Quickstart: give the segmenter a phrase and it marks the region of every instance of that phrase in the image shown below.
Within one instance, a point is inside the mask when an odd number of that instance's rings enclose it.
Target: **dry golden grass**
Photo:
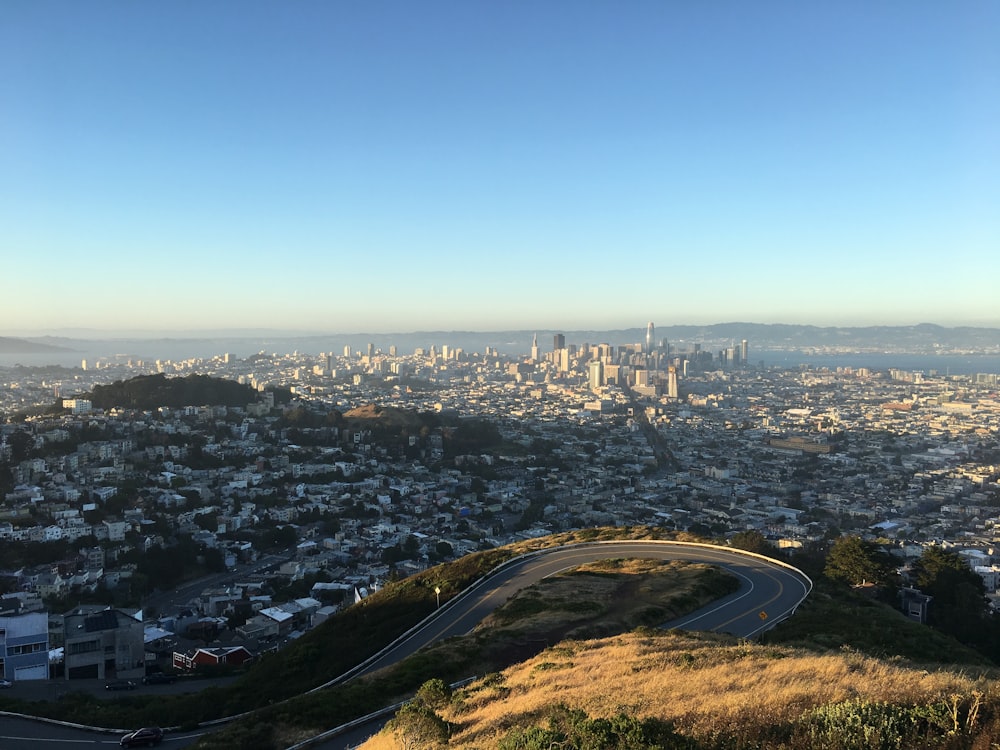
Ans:
[[[592,717],[609,717],[622,712],[642,718],[652,717],[673,722],[679,731],[695,736],[737,730],[748,725],[764,726],[797,719],[808,708],[855,698],[909,705],[945,700],[954,695],[970,696],[977,691],[997,698],[997,682],[946,671],[931,672],[849,653],[817,655],[808,652],[735,642],[728,638],[671,633],[649,636],[630,634],[588,641],[567,641],[503,672],[502,677],[475,683],[468,688],[463,700],[442,711],[442,716],[457,727],[447,747],[489,750],[512,727],[536,724],[547,708],[558,702],[583,710]],[[381,737],[363,748],[397,748],[391,737]]]
[[[607,559],[584,565],[543,580],[520,592],[506,605],[484,619],[476,630],[498,633],[511,625],[517,632],[561,633],[561,637],[595,637],[629,631],[641,625],[656,626],[694,610],[735,589],[738,583],[727,574],[709,565],[685,562],[648,559]]]
[[[386,731],[381,732],[368,740],[359,747],[365,750],[400,750],[401,744],[399,740],[393,735]]]

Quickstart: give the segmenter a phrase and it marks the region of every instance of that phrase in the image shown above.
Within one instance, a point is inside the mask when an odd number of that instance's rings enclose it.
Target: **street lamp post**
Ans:
[[[440,594],[441,590],[439,586],[435,586],[435,592],[437,600],[437,608],[440,608]]]

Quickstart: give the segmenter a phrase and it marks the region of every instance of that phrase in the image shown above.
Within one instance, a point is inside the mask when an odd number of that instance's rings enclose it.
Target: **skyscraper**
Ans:
[[[558,371],[564,373],[569,371],[570,363],[569,350],[564,347],[556,351],[555,361]]]
[[[649,322],[647,327],[646,338],[645,353],[648,355],[652,353],[654,346],[654,326],[653,322]]]
[[[668,371],[667,394],[669,398],[676,399],[678,398],[678,376],[676,367],[672,365],[668,367]]]
[[[745,368],[748,363],[748,343],[747,339],[742,339],[741,344],[741,363]]]
[[[531,359],[534,363],[539,361],[539,352],[537,338],[537,333],[534,333],[531,348]]]
[[[565,337],[563,334],[554,334],[554,343],[553,347],[555,351],[557,351],[566,348]]]
[[[603,370],[603,362],[599,359],[594,359],[589,362],[589,386],[591,390],[598,390],[604,385]]]

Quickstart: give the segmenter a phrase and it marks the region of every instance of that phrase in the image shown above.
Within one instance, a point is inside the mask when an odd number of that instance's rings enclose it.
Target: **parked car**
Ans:
[[[13,687],[13,682],[5,679],[0,679],[0,688],[9,688]]]
[[[177,676],[172,673],[157,672],[146,675],[142,679],[142,685],[170,684],[176,682]]]
[[[144,727],[129,733],[123,736],[120,741],[120,746],[130,748],[134,747],[153,746],[157,745],[163,740],[163,731],[158,727]]]
[[[105,687],[106,690],[116,691],[127,690],[132,690],[136,688],[136,683],[130,680],[120,679],[117,679],[106,682]]]

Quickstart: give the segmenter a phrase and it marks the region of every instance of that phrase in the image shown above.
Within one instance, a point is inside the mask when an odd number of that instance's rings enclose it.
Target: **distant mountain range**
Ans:
[[[0,337],[0,353],[7,354],[29,354],[49,352],[68,352],[72,350],[61,346],[57,346],[33,341],[26,339],[6,337]]]
[[[656,339],[664,337],[669,341],[730,340],[737,343],[745,337],[755,349],[829,349],[924,354],[956,351],[1000,354],[1000,328],[946,327],[933,324],[921,324],[909,326],[823,327],[800,325],[743,323],[735,322],[705,326],[670,326],[656,330]]]

